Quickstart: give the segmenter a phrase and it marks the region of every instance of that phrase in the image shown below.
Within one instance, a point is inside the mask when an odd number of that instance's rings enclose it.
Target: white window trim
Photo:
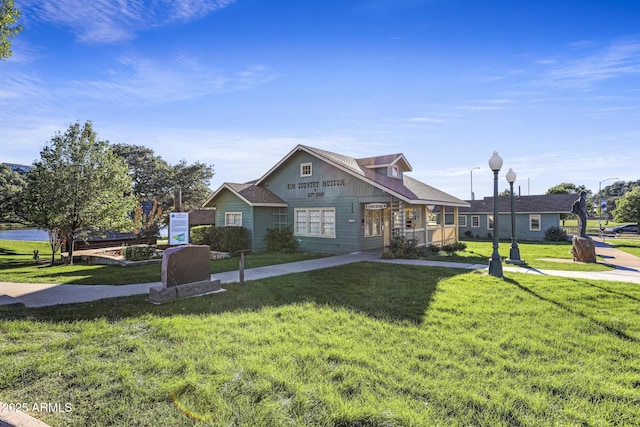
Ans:
[[[294,236],[310,237],[321,238],[336,238],[336,219],[335,208],[294,208]],[[309,212],[319,210],[320,216],[319,233],[310,233],[309,221],[310,217]],[[324,234],[325,226],[323,222],[324,217],[323,212],[333,212],[333,234]],[[298,232],[298,212],[302,211],[306,212],[306,232]]]
[[[225,212],[225,226],[237,226],[241,227],[242,225],[242,221],[243,217],[242,216],[242,212]],[[231,215],[236,216],[234,215],[239,215],[240,219],[240,224],[229,224],[229,216]]]
[[[480,228],[480,216],[478,215],[472,215],[471,218],[471,228]],[[474,223],[474,219],[478,220],[477,221],[477,225],[473,225]]]
[[[312,165],[314,165],[310,162],[305,162],[307,163],[301,163],[300,166],[300,177],[311,177],[313,173],[313,169]],[[305,166],[309,168],[309,173],[307,174],[304,173]]]
[[[465,215],[458,215],[458,226],[461,227],[467,227],[467,216]]]
[[[529,231],[540,231],[542,230],[541,215],[539,214],[530,214],[529,217]],[[538,224],[538,228],[533,228],[532,225],[532,220],[535,218],[533,217],[537,218]]]
[[[494,221],[493,219],[494,215],[487,215],[487,230],[493,230],[494,228]]]

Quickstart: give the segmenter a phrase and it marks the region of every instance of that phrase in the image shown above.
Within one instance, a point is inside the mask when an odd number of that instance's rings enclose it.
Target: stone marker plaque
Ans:
[[[595,245],[592,239],[588,237],[587,238],[583,237],[574,236],[572,240],[572,252],[574,261],[580,262],[591,263],[596,263],[596,256]]]
[[[220,287],[220,280],[211,280],[210,263],[210,247],[206,245],[190,245],[171,248],[164,251],[162,263],[162,286],[151,287],[149,291],[150,300],[154,303],[161,303],[175,299],[225,291]]]
[[[210,247],[207,245],[191,245],[170,248],[165,250],[163,255],[161,279],[164,287],[173,287],[189,283],[205,281],[209,281],[211,276],[210,263]]]

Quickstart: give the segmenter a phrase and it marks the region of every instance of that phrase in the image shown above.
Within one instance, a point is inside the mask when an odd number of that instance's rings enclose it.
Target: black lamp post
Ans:
[[[491,276],[502,278],[503,274],[501,259],[498,250],[499,246],[498,233],[499,235],[498,220],[498,174],[503,164],[503,159],[498,154],[495,150],[489,161],[489,165],[494,174],[494,194],[493,199],[494,203],[493,216],[493,252],[489,261],[489,266],[488,271]]]
[[[516,173],[510,168],[508,173],[506,174],[506,178],[510,185],[511,219],[511,227],[512,239],[509,258],[506,261],[506,263],[515,264],[521,265],[525,263],[520,257],[519,249],[516,238],[516,234],[514,200],[514,192],[513,188],[516,177]]]

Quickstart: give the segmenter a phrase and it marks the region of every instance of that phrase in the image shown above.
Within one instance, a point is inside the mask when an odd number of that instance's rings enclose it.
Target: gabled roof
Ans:
[[[217,198],[217,197],[222,191],[227,190],[231,192],[241,199],[246,203],[251,206],[282,207],[287,207],[288,203],[270,191],[263,187],[257,186],[252,183],[241,184],[235,183],[225,183],[214,192],[214,194],[204,203],[203,207],[208,207],[211,202]]]
[[[574,202],[580,197],[578,194],[553,194],[549,195],[514,196],[514,213],[570,213]],[[469,201],[471,206],[459,209],[459,214],[479,213],[480,214],[493,214],[493,197],[485,197],[485,199]],[[498,198],[498,213],[511,213],[511,206],[510,197],[504,196]]]
[[[412,171],[412,168],[407,160],[403,154],[399,153],[398,154],[394,154],[374,157],[370,157],[361,159],[357,159],[357,162],[360,167],[372,169],[390,166],[395,165],[399,165],[403,171]]]
[[[215,220],[216,210],[214,209],[197,209],[189,211],[189,226],[200,225],[204,225],[215,224]]]
[[[257,187],[295,154],[302,151],[322,160],[343,171],[408,203],[432,205],[442,204],[448,206],[468,206],[468,203],[455,197],[403,174],[402,179],[387,176],[376,172],[366,165],[372,166],[377,164],[381,167],[389,161],[395,162],[404,161],[409,169],[410,166],[402,154],[358,159],[303,145],[298,145],[264,175],[254,183]]]

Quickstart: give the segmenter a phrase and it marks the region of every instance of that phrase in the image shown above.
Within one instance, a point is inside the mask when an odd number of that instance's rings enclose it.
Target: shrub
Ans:
[[[545,231],[545,235],[544,239],[547,241],[564,241],[568,240],[568,236],[565,230],[561,228],[556,226],[552,226]]]
[[[267,244],[267,249],[272,252],[287,253],[295,253],[298,247],[298,241],[294,238],[292,229],[287,227],[281,230],[275,229],[268,229],[264,240]]]
[[[394,236],[390,242],[389,251],[385,252],[382,258],[390,259],[399,258],[410,259],[414,259],[419,258],[420,251],[417,245],[417,239],[408,239],[403,236]]]
[[[210,246],[211,250],[218,251],[223,251],[222,246],[223,228],[212,226],[214,225],[205,225],[203,226],[195,226],[190,229],[190,240],[193,244],[200,245],[206,245]]]
[[[249,249],[251,245],[249,231],[244,227],[230,226],[222,228],[222,235],[220,243],[220,249],[213,249],[218,251],[229,252],[232,256],[237,250]]]
[[[159,257],[156,250],[155,246],[143,245],[134,245],[130,246],[125,246],[122,250],[122,254],[126,261],[138,261],[145,260],[154,259]]]
[[[194,244],[208,245],[212,251],[227,252],[231,254],[239,250],[250,248],[250,238],[249,231],[243,227],[219,227],[207,225],[208,226],[200,226],[192,227],[190,232],[191,242]]]

